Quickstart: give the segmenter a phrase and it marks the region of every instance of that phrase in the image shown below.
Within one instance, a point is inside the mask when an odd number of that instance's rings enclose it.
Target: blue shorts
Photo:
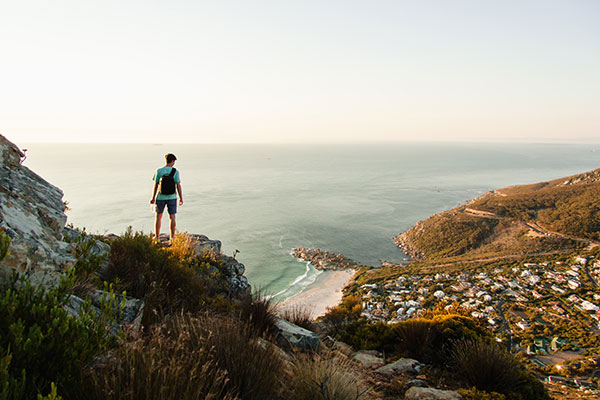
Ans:
[[[167,206],[168,212],[171,216],[172,215],[177,213],[177,199],[172,199],[168,200],[156,200],[156,213],[161,215],[164,211],[165,205]]]

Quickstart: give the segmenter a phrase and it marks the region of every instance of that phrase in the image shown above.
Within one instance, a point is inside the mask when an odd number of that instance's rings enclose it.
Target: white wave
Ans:
[[[304,273],[298,277],[284,289],[277,293],[268,297],[270,298],[281,297],[281,301],[289,296],[284,296],[287,292],[299,290],[292,295],[296,295],[302,292],[309,286],[314,283],[317,278],[323,271],[315,269],[313,265],[309,262],[306,262],[306,268]],[[297,259],[301,262],[303,260]]]

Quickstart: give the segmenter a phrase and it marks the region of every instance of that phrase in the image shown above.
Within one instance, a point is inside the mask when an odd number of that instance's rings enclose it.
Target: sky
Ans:
[[[16,143],[41,142],[262,143],[452,141],[600,142],[600,2],[595,0],[501,0],[390,0],[254,0],[250,1],[154,0],[135,1],[123,0],[23,0],[3,3],[0,7],[0,133]]]

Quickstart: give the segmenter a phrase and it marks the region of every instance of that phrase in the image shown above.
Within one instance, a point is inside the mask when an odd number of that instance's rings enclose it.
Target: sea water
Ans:
[[[391,241],[394,236],[433,214],[455,207],[492,189],[553,179],[594,169],[600,165],[600,146],[579,144],[481,144],[415,143],[375,145],[296,145],[110,144],[16,144],[26,148],[28,157],[24,164],[64,191],[69,208],[67,214],[70,223],[94,233],[121,233],[128,227],[148,233],[153,229],[153,215],[149,210],[153,171],[164,164],[164,154],[171,152],[177,155],[176,167],[180,172],[185,202],[177,214],[177,230],[203,234],[223,242],[223,252],[230,255],[238,249],[237,259],[246,265],[246,275],[253,286],[282,299],[294,295],[311,285],[320,273],[308,263],[297,261],[290,253],[294,247],[318,248],[341,253],[363,264],[379,266],[381,261],[404,262],[407,256]],[[168,222],[165,214],[162,232],[167,232]]]

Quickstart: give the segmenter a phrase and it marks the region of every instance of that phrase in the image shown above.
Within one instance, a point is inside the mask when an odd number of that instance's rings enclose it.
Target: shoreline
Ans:
[[[313,319],[326,314],[327,308],[336,306],[341,302],[343,294],[343,290],[353,279],[357,271],[350,269],[349,270],[325,271],[308,289],[282,301],[276,304],[279,309],[285,309],[297,307],[307,307],[311,312]]]

